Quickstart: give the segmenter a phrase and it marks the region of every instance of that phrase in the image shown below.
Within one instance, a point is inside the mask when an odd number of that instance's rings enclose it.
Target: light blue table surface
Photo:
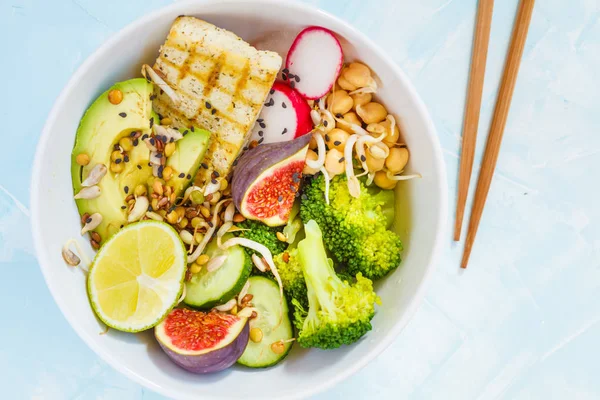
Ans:
[[[414,318],[390,348],[359,373],[316,399],[600,399],[600,188],[600,3],[596,0],[539,0],[536,6],[501,153],[469,269],[458,271],[463,246],[454,244],[448,232],[443,256],[428,287],[426,299]],[[156,399],[163,398],[126,379],[97,357],[69,327],[47,290],[33,253],[29,214],[29,182],[35,147],[46,117],[60,91],[76,68],[108,37],[144,13],[169,4],[171,0],[0,0],[0,134],[3,142],[0,163],[0,399]],[[323,0],[310,2],[354,24],[384,48],[410,77],[429,109],[443,147],[450,190],[449,210],[454,210],[461,127],[477,0]],[[476,165],[479,165],[516,8],[517,0],[498,0],[495,7],[488,61]]]

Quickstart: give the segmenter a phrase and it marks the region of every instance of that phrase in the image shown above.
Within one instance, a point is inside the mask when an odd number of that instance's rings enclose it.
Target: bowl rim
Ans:
[[[108,38],[78,67],[58,96],[47,118],[36,148],[30,186],[31,225],[35,251],[46,285],[64,317],[82,340],[102,359],[115,369],[137,383],[166,396],[177,396],[183,398],[191,398],[190,394],[167,389],[119,363],[109,352],[94,344],[91,337],[80,326],[74,316],[67,312],[68,305],[59,300],[50,282],[50,265],[42,244],[43,240],[38,224],[41,213],[41,206],[37,189],[43,174],[41,156],[50,139],[50,132],[56,121],[58,112],[62,109],[70,93],[85,72],[99,60],[110,47],[132,32],[162,15],[179,10],[184,13],[186,8],[205,5],[250,3],[260,6],[278,6],[309,13],[321,14],[331,22],[362,41],[373,50],[377,57],[387,64],[407,88],[409,96],[414,102],[418,113],[425,123],[427,132],[432,142],[435,164],[435,174],[439,176],[440,206],[437,211],[437,221],[439,228],[433,242],[433,246],[424,276],[402,317],[392,327],[381,341],[358,362],[342,371],[326,382],[305,388],[285,398],[305,398],[327,390],[359,371],[387,348],[397,337],[413,316],[423,301],[427,285],[439,259],[442,249],[443,237],[447,230],[448,194],[445,165],[442,151],[435,127],[425,105],[409,79],[399,66],[385,54],[381,48],[364,34],[342,19],[312,5],[297,2],[274,0],[184,0],[166,6],[141,16]],[[221,399],[225,397],[211,395],[209,397]]]

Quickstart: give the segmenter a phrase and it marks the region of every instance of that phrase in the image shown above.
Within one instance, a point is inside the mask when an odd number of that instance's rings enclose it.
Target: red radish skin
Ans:
[[[282,82],[275,82],[256,122],[252,130],[250,141],[254,140],[261,144],[284,142],[292,140],[309,132],[313,129],[312,120],[310,116],[311,109],[304,97],[294,89]]]
[[[314,26],[305,29],[298,34],[291,47],[286,58],[286,67],[283,71],[283,78],[302,95],[307,99],[315,100],[321,98],[331,90],[342,68],[344,59],[343,52],[340,42],[330,30],[322,27]]]

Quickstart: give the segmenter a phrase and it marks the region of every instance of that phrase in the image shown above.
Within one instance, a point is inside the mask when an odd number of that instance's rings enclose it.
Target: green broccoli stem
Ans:
[[[307,283],[307,290],[309,302],[309,318],[312,311],[315,312],[319,309],[323,310],[331,315],[335,315],[336,307],[331,294],[337,292],[340,286],[344,284],[337,276],[333,267],[328,258],[323,242],[322,233],[317,223],[313,219],[305,225],[305,231],[306,237],[298,243],[298,258],[303,270],[304,276]]]

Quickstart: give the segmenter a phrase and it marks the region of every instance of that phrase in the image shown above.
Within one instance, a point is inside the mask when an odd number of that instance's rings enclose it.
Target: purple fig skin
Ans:
[[[238,210],[241,210],[242,201],[248,189],[264,171],[283,160],[292,156],[307,146],[311,139],[312,135],[308,133],[291,141],[265,144],[256,147],[245,152],[240,158],[234,171],[232,182],[232,196],[234,203]]]
[[[235,364],[238,359],[243,353],[248,343],[249,337],[249,325],[247,321],[245,326],[236,339],[231,343],[223,348],[200,355],[190,356],[192,355],[182,355],[175,352],[168,348],[158,341],[163,350],[173,362],[187,371],[197,374],[204,374],[218,372],[228,368]]]

